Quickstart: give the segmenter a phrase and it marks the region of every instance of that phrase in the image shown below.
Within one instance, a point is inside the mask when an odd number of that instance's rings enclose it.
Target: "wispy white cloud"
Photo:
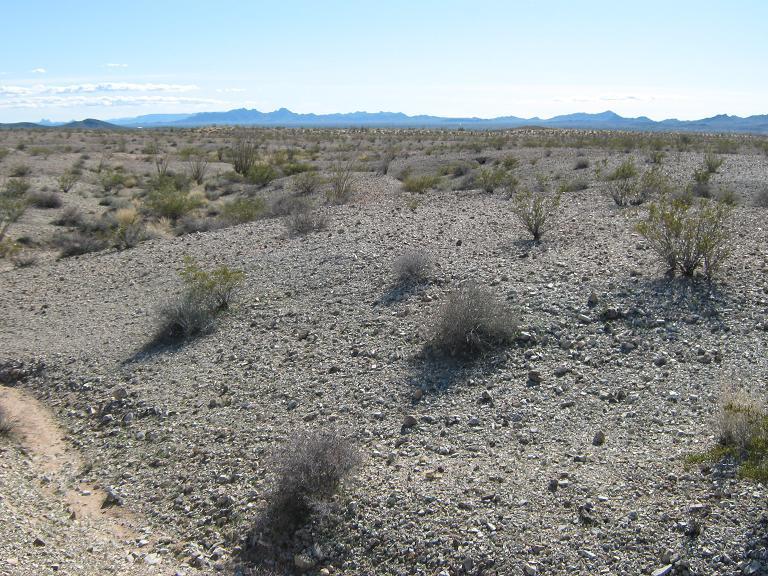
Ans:
[[[242,88],[220,88],[216,89],[217,94],[218,93],[239,93],[246,92],[246,89]]]
[[[44,74],[47,72],[45,68],[39,67],[31,70],[32,73],[39,74]]]
[[[127,68],[129,64],[121,63],[107,63],[103,65],[105,66],[103,67],[110,68]]]
[[[65,94],[127,92],[177,92],[186,93],[200,89],[197,85],[153,83],[145,83],[110,82],[106,83],[90,83],[63,85],[38,84],[26,86],[0,85],[0,95],[29,95]]]
[[[225,104],[224,101],[213,99],[176,96],[142,95],[122,95],[118,96],[108,95],[65,95],[23,96],[0,99],[0,109],[30,109],[53,108],[94,107],[138,106],[179,105],[214,105]]]

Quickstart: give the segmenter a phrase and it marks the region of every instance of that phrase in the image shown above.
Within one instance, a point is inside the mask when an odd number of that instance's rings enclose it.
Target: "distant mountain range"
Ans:
[[[383,127],[492,129],[497,128],[534,127],[650,131],[675,131],[768,134],[768,115],[758,115],[746,117],[719,115],[698,120],[682,120],[672,119],[655,121],[646,117],[626,118],[610,111],[595,114],[579,113],[557,116],[548,119],[507,116],[488,119],[474,117],[462,118],[451,118],[425,115],[409,116],[402,113],[382,112],[373,113],[363,112],[328,114],[299,114],[284,108],[271,112],[243,108],[222,112],[204,112],[192,114],[156,114],[111,120],[107,122],[91,119],[75,122],[57,124],[45,121],[39,124],[28,123],[0,124],[0,128],[25,128],[44,127],[94,129],[224,126],[305,127]]]

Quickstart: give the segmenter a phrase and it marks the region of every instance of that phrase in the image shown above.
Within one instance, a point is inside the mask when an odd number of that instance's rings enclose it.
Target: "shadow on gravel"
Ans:
[[[150,360],[157,356],[165,354],[172,354],[178,352],[184,345],[185,340],[172,339],[165,336],[156,336],[126,359],[122,363],[123,366]]]
[[[654,316],[672,320],[681,320],[691,324],[704,320],[724,328],[724,315],[739,304],[731,293],[727,293],[715,284],[702,278],[663,277],[643,280],[637,283],[619,288],[615,294],[629,308],[628,316],[637,315]]]
[[[407,284],[397,284],[390,287],[388,291],[383,294],[381,298],[374,303],[374,305],[389,306],[396,304],[416,295],[420,294],[424,291],[426,284],[411,283]]]
[[[441,356],[425,352],[411,361],[411,369],[407,381],[415,394],[419,390],[424,394],[441,394],[449,391],[455,386],[467,382],[473,378],[490,375],[506,364],[507,352],[499,352],[476,358],[453,358]]]

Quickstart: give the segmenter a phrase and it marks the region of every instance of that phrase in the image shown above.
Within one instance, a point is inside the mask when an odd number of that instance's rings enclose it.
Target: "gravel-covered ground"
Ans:
[[[346,205],[319,208],[329,219],[328,229],[302,237],[289,237],[280,219],[270,218],[209,232],[149,240],[125,251],[109,250],[0,272],[0,361],[19,363],[4,376],[49,406],[86,463],[78,481],[113,491],[153,537],[128,558],[83,552],[61,540],[55,559],[34,542],[32,525],[52,530],[67,520],[36,492],[40,473],[12,439],[1,440],[0,511],[19,529],[0,528],[0,574],[50,574],[55,563],[71,574],[129,573],[128,565],[161,574],[188,573],[257,573],[253,555],[286,560],[276,573],[301,568],[311,574],[657,574],[768,574],[767,487],[736,477],[733,467],[688,465],[685,457],[703,452],[715,444],[721,391],[736,386],[764,394],[768,372],[768,271],[766,210],[751,205],[752,196],[768,183],[768,158],[753,151],[727,155],[715,182],[733,188],[743,201],[733,212],[733,254],[714,283],[671,278],[634,227],[646,208],[616,208],[592,167],[605,157],[610,171],[629,155],[596,148],[521,148],[484,152],[490,159],[515,154],[519,180],[532,183],[537,173],[587,178],[588,189],[565,193],[557,220],[539,245],[532,245],[503,194],[443,189],[408,195],[394,176],[356,173],[354,198]],[[346,434],[363,455],[362,465],[344,485],[327,516],[300,529],[284,549],[241,554],[275,479],[272,453],[298,430],[331,430]],[[468,280],[490,289],[520,315],[522,330],[514,345],[473,363],[433,360],[423,349],[448,293]],[[245,271],[243,287],[212,333],[174,347],[145,348],[155,330],[158,305],[182,288],[178,273],[187,254],[206,267],[225,265]],[[409,291],[393,287],[392,262],[409,248],[429,251],[437,267],[430,283]],[[685,182],[703,158],[698,151],[668,153],[663,165],[674,182]],[[409,154],[392,162],[391,175],[411,164],[417,172],[467,155],[450,151],[443,156]],[[591,161],[589,170],[572,170],[579,156]],[[634,152],[640,166],[646,154]]]

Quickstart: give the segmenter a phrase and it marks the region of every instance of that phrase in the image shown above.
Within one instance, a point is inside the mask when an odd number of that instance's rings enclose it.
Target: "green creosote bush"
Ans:
[[[24,179],[12,179],[7,181],[0,191],[0,243],[4,243],[6,236],[11,225],[18,221],[26,211],[28,205],[26,194],[29,188],[29,184]]]
[[[187,189],[178,187],[178,183],[172,179],[167,177],[161,179],[148,191],[144,201],[144,207],[147,212],[158,218],[167,218],[172,220],[176,220],[203,205],[203,200],[195,196],[190,195]]]
[[[244,272],[223,266],[208,271],[203,269],[188,255],[184,260],[184,267],[179,274],[185,286],[178,296],[161,306],[159,312],[160,321],[156,340],[178,340],[204,333],[210,330],[217,314],[229,308],[232,301],[244,279]]]
[[[533,191],[526,189],[521,189],[512,196],[512,212],[531,234],[535,242],[539,242],[544,232],[548,229],[560,206],[561,192],[551,194],[541,191]]]
[[[233,224],[240,224],[256,220],[264,216],[266,211],[266,202],[261,198],[239,198],[229,201],[223,204],[221,210],[221,218],[228,223]]]
[[[266,186],[278,177],[276,169],[269,164],[265,163],[254,163],[247,172],[245,178],[247,183],[262,186]]]
[[[419,176],[408,176],[403,182],[403,189],[408,192],[419,193],[423,193],[430,189],[434,188],[440,183],[440,177],[433,175],[423,175]]]
[[[310,195],[318,191],[323,182],[322,177],[315,171],[307,171],[297,174],[293,179],[293,187],[296,191],[298,193],[302,195]]]
[[[637,175],[637,169],[633,159],[628,159],[623,162],[608,176],[608,180],[614,181],[617,180],[624,180],[629,179]]]
[[[666,194],[650,204],[647,217],[637,225],[636,229],[649,242],[651,247],[667,265],[670,273],[678,271],[684,276],[691,277],[700,267],[709,279],[715,274],[729,255],[732,249],[729,221],[732,208],[721,202],[698,199],[687,196],[674,198]]]

